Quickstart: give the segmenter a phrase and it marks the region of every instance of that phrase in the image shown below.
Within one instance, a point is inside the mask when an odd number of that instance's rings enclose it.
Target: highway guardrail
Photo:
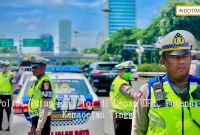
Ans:
[[[158,75],[161,76],[167,73],[163,72],[138,72],[138,75],[141,77],[153,77]]]

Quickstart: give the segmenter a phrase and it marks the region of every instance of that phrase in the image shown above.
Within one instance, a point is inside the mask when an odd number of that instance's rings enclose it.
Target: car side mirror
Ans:
[[[17,89],[13,91],[13,94],[18,95],[21,89]]]

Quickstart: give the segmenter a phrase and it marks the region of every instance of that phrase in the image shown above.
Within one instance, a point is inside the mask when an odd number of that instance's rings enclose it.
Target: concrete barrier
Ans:
[[[167,73],[163,72],[157,72],[159,73],[155,72],[138,72],[139,78],[137,79],[142,80],[146,80],[147,81],[153,78],[154,77],[159,75],[160,76],[161,76]]]

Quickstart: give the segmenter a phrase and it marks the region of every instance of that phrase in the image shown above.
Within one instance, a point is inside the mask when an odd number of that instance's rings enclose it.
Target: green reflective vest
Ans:
[[[128,115],[132,115],[133,110],[134,106],[134,99],[128,97],[123,95],[119,90],[121,85],[125,83],[127,84],[127,82],[119,77],[116,77],[111,86],[110,95],[110,99],[112,107],[114,111],[115,112],[121,114]]]
[[[148,114],[149,120],[149,124],[148,128],[147,135],[199,135],[200,133],[200,128],[191,120],[194,119],[199,125],[200,123],[200,115],[199,117],[200,109],[200,100],[194,100],[191,94],[196,88],[198,83],[194,82],[190,82],[189,85],[190,102],[185,102],[181,101],[180,97],[175,94],[175,93],[170,85],[168,80],[167,80],[163,83],[163,87],[164,93],[166,99],[165,103],[166,107],[159,107],[157,103],[156,105],[154,92],[152,86],[150,90],[151,92],[149,113]]]
[[[0,72],[0,95],[11,95],[12,93],[12,83],[10,82],[10,78],[13,73],[9,71],[5,74],[2,73],[4,72]]]
[[[42,99],[41,88],[40,90],[43,81],[46,80],[50,81],[52,92],[52,98],[50,102],[48,103],[46,103],[44,104],[49,106],[49,111],[48,115],[50,116],[53,110],[55,110],[55,102],[56,100],[55,95],[55,91],[54,86],[52,82],[48,76],[49,75],[45,75],[41,78],[40,79],[37,84],[34,83],[30,89],[29,88],[28,94],[30,97],[30,99],[28,103],[28,112],[31,118],[32,117],[39,116],[41,103]]]

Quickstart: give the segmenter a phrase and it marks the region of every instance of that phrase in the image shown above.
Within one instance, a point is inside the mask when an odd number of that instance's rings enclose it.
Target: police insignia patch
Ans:
[[[45,82],[43,83],[44,87],[44,90],[49,90],[50,86],[50,83],[49,82]]]
[[[179,33],[177,33],[174,38],[173,41],[174,45],[178,46],[182,46],[185,42],[185,40],[181,34]]]
[[[137,102],[143,94],[141,90],[139,90],[136,95],[135,100]]]

